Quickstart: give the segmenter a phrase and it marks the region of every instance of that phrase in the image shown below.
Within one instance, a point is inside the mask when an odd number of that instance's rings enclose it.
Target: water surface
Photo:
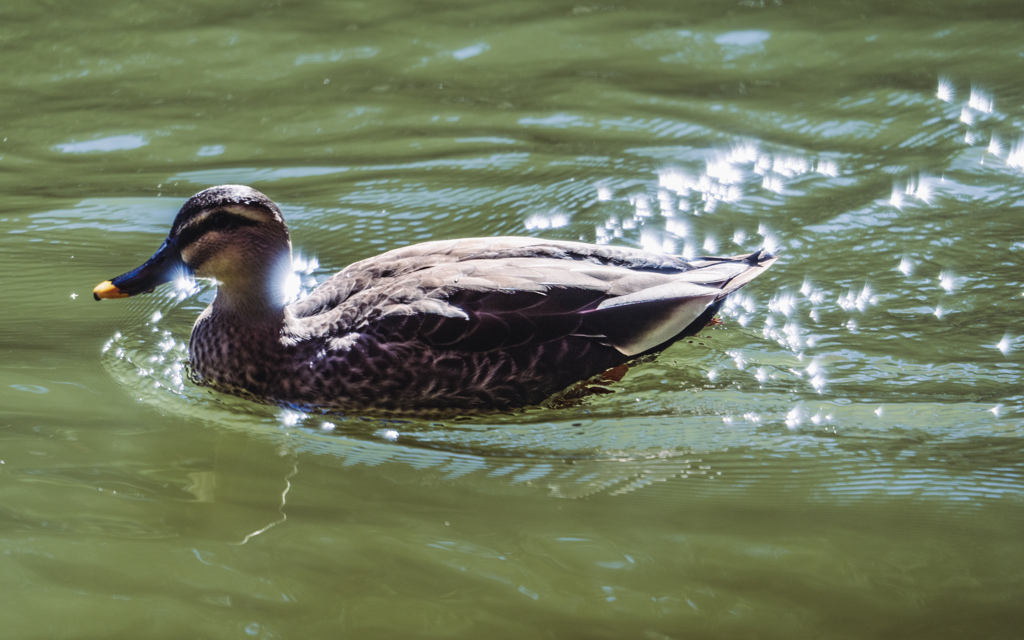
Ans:
[[[1019,637],[1024,568],[1024,351],[1021,202],[1024,198],[1024,98],[1016,3],[645,3],[636,7],[541,2],[426,4],[384,0],[374,3],[102,3],[1,9],[0,280],[7,294],[0,310],[0,589],[6,598],[0,624],[11,638],[553,637],[564,638]],[[181,369],[191,323],[213,296],[209,286],[96,305],[91,287],[140,263],[158,246],[185,197],[225,182],[251,184],[282,204],[307,288],[354,260],[421,240],[512,234],[637,246],[694,256],[778,246],[784,258],[726,306],[721,324],[675,346],[581,406],[457,420],[384,420],[355,415],[306,415],[220,395],[191,385]]]

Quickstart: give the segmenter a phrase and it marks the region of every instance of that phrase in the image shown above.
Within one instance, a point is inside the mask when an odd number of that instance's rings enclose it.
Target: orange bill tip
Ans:
[[[94,299],[99,300],[106,299],[130,297],[128,293],[123,292],[114,285],[109,280],[101,283],[95,287],[93,291]]]

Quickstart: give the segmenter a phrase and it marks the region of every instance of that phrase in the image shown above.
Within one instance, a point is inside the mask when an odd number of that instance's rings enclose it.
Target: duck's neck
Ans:
[[[231,317],[236,324],[281,324],[284,320],[286,307],[288,300],[288,292],[286,284],[291,273],[291,262],[290,251],[282,253],[275,259],[259,265],[251,265],[241,274],[235,273],[230,279],[218,283],[217,293],[212,306],[213,313],[225,317]]]
[[[285,316],[285,305],[283,300],[270,300],[266,295],[243,291],[237,291],[221,285],[212,304],[212,312],[221,318],[231,318],[236,325],[267,324],[282,324]]]

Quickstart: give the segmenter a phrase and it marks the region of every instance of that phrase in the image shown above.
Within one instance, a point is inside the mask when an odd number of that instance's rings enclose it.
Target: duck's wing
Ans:
[[[420,244],[353,264],[324,283],[312,295],[292,307],[293,316],[317,327],[316,332],[338,336],[359,332],[372,323],[390,323],[433,348],[462,351],[481,351],[548,342],[572,336],[592,339],[633,357],[703,328],[726,296],[764,271],[776,259],[763,251],[744,256],[702,258],[689,262],[677,256],[652,254],[626,248],[515,238],[494,238]]]

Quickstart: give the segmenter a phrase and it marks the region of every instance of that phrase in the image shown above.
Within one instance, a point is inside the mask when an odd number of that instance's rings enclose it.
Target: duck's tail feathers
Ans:
[[[764,272],[778,257],[762,249],[752,254],[727,258],[706,258],[707,263],[690,271],[680,273],[669,282],[605,300],[599,307],[588,313],[587,324],[594,331],[606,336],[610,345],[627,356],[635,356],[658,351],[675,341],[696,333],[709,323],[728,296]]]

